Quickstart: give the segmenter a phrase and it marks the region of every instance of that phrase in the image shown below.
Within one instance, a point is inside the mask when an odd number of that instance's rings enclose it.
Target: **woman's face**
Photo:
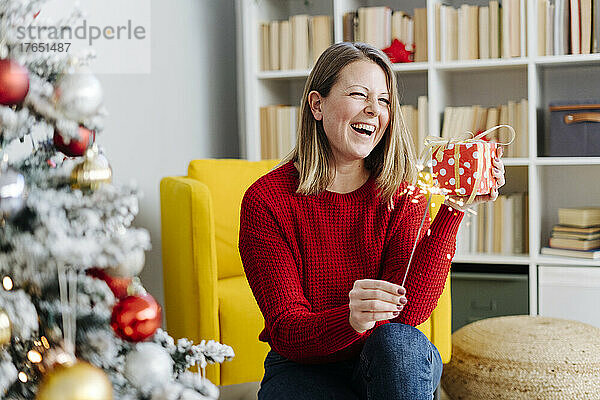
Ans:
[[[326,98],[322,97],[318,92],[314,91],[309,94],[309,102],[315,118],[322,121],[325,132],[335,157],[336,163],[352,163],[366,158],[379,142],[383,136],[389,123],[390,115],[390,95],[387,88],[386,76],[382,68],[370,61],[356,61],[346,66],[341,70],[337,81]]]

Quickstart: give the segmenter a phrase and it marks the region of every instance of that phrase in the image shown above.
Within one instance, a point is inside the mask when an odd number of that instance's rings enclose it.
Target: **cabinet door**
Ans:
[[[539,314],[543,316],[560,318],[579,321],[600,327],[600,309],[598,305],[600,300],[600,267],[568,267],[540,266],[538,270],[539,298]]]

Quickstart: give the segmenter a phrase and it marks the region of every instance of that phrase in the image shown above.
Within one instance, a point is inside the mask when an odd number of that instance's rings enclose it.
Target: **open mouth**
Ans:
[[[374,133],[375,129],[375,127],[371,125],[359,123],[357,124],[352,124],[350,125],[353,130],[361,135],[370,136]]]

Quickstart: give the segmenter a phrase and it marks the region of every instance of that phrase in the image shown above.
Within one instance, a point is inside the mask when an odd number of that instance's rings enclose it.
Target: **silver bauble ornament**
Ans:
[[[0,169],[0,220],[5,219],[9,219],[19,213],[24,208],[26,196],[27,194],[24,175],[11,168],[5,167]]]
[[[102,88],[100,82],[92,72],[86,68],[81,68],[72,73],[67,73],[60,78],[55,88],[54,97],[56,103],[65,116],[73,120],[81,122],[86,118],[90,117],[96,114],[102,104],[103,98]]]
[[[127,354],[126,358],[124,375],[134,386],[144,393],[150,393],[154,387],[163,386],[171,380],[173,373],[173,360],[167,351],[161,345],[151,342],[137,343],[135,350]]]
[[[130,278],[139,275],[143,268],[145,264],[145,255],[143,249],[135,249],[130,252],[126,255],[125,260],[120,264],[116,266],[106,268],[105,271],[112,276],[122,278]]]

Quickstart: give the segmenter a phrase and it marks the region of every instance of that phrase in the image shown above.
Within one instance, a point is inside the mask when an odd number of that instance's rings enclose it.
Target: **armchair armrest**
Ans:
[[[204,339],[220,340],[218,315],[217,274],[217,265],[213,208],[210,192],[206,185],[197,180],[185,177],[167,177],[162,179],[160,185],[162,254],[166,317],[169,330],[176,338],[187,337],[196,342]]]

